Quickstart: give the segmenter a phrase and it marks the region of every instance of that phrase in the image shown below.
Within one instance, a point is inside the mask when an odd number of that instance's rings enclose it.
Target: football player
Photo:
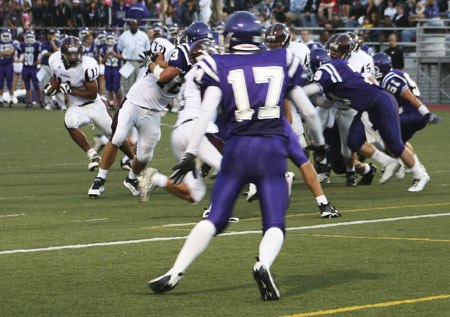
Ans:
[[[253,181],[260,190],[260,203],[262,211],[263,237],[259,246],[259,256],[253,268],[253,276],[257,283],[262,300],[276,300],[280,298],[280,293],[271,275],[270,268],[282,247],[284,239],[285,221],[284,216],[289,201],[287,184],[284,177],[287,168],[288,144],[287,124],[284,118],[284,99],[288,96],[292,97],[298,106],[307,97],[300,86],[303,82],[303,68],[299,59],[290,51],[283,48],[262,53],[262,27],[255,16],[249,12],[239,11],[229,17],[224,29],[225,49],[232,54],[206,56],[197,66],[196,81],[204,92],[202,99],[202,110],[193,129],[193,134],[182,161],[174,167],[175,173],[171,176],[175,183],[181,182],[185,174],[195,170],[196,156],[208,125],[213,119],[222,100],[221,108],[228,130],[221,167],[212,192],[212,202],[211,211],[207,219],[200,221],[192,230],[171,269],[163,275],[149,282],[149,286],[154,292],[161,293],[172,290],[179,282],[192,262],[205,251],[212,237],[224,230],[233,211],[233,207],[242,187]]]
[[[47,35],[47,40],[41,43],[42,49],[40,58],[41,62],[40,72],[42,73],[41,81],[42,87],[47,83],[48,83],[51,77],[51,74],[48,62],[50,55],[59,50],[60,45],[60,41],[56,39],[56,35],[61,33],[53,29],[47,31],[46,37]],[[48,96],[44,93],[43,96],[46,105],[45,108],[47,110],[52,110],[52,98]],[[61,101],[62,110],[65,110],[65,105]]]
[[[14,94],[13,87],[13,68],[14,56],[16,49],[13,43],[11,30],[5,28],[0,35],[0,106],[5,106],[5,102],[3,99],[3,92],[4,82],[6,79],[6,84],[9,91],[9,107],[13,107],[13,98]]]
[[[98,198],[104,190],[104,186],[108,172],[116,157],[117,149],[127,141],[127,137],[131,129],[135,127],[139,133],[136,155],[132,161],[132,167],[123,183],[126,188],[129,189],[133,196],[139,196],[138,176],[152,158],[156,146],[160,138],[161,133],[160,126],[161,118],[167,104],[175,98],[179,91],[181,83],[178,77],[165,84],[159,83],[157,78],[152,74],[147,74],[139,79],[131,87],[115,115],[113,128],[114,132],[110,140],[105,146],[103,152],[103,157],[100,162],[99,171],[95,179],[88,192],[89,198]],[[155,45],[151,45],[153,49],[157,49],[159,51],[151,51],[151,55],[164,52],[164,58],[168,58],[174,47],[167,39],[159,38],[154,40]],[[143,62],[148,65],[150,56]],[[127,156],[131,158],[134,156]]]
[[[28,108],[32,107],[33,103],[32,101],[31,82],[35,91],[37,95],[38,101],[43,109],[44,105],[42,99],[42,95],[39,86],[39,82],[37,76],[37,67],[40,62],[39,57],[41,53],[41,43],[36,40],[35,35],[33,31],[26,31],[24,37],[25,41],[20,44],[19,54],[23,57],[23,63],[22,78],[24,82],[26,93],[27,100],[26,107]]]
[[[304,87],[309,95],[324,92],[329,99],[337,100],[357,111],[350,126],[348,136],[348,146],[352,151],[376,160],[380,152],[367,143],[363,124],[360,118],[361,114],[366,111],[370,120],[376,127],[387,148],[395,157],[399,157],[407,167],[411,169],[414,179],[413,184],[407,191],[414,192],[421,191],[431,179],[425,170],[416,162],[412,153],[405,145],[402,140],[398,116],[398,105],[394,97],[385,91],[368,78],[357,72],[344,59],[349,52],[350,43],[349,36],[345,34],[340,34],[330,42],[329,49],[332,60],[318,68],[314,75],[314,82]],[[393,161],[394,163],[387,165],[379,183],[385,183],[400,169],[401,165],[398,161]]]
[[[97,61],[90,57],[82,55],[82,45],[80,40],[73,36],[69,36],[62,43],[61,50],[52,54],[49,59],[49,66],[53,78],[44,89],[47,95],[52,96],[59,92],[65,94],[68,98],[70,106],[66,112],[64,118],[66,128],[69,134],[74,141],[87,155],[89,159],[88,169],[93,172],[98,166],[100,161],[100,157],[90,144],[80,127],[92,123],[106,136],[111,136],[111,130],[112,120],[107,111],[107,110],[98,93],[98,89],[97,78],[99,74],[99,69]],[[133,152],[128,144],[123,147],[126,155],[133,157]]]
[[[416,84],[407,73],[401,70],[392,68],[392,60],[386,53],[378,53],[373,56],[375,67],[375,77],[380,82],[380,86],[394,95],[399,105],[399,115],[402,139],[413,154],[414,152],[412,145],[408,142],[414,135],[418,131],[422,129],[428,124],[438,124],[441,120],[441,118],[430,112],[428,108],[423,103],[420,98],[420,92]],[[414,154],[416,161],[421,164],[416,154]]]

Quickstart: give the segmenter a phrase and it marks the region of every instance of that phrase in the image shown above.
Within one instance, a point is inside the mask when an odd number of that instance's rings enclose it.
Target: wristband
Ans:
[[[160,80],[160,77],[161,73],[165,70],[158,65],[155,65],[157,66],[153,69],[153,73],[155,77],[159,80]]]
[[[426,115],[428,112],[429,114],[429,112],[428,108],[424,105],[421,105],[418,109],[418,110],[422,116]]]

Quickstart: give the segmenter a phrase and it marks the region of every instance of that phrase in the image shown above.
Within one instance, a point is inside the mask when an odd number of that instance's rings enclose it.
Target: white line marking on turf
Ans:
[[[0,218],[10,217],[14,217],[25,216],[25,213],[20,213],[22,214],[14,214],[4,215],[0,215]]]
[[[88,222],[103,221],[109,220],[109,218],[96,218],[98,219],[94,219],[78,220],[74,220],[70,222]]]
[[[171,241],[176,240],[183,240],[187,238],[187,236],[182,236],[180,237],[161,237],[145,239],[120,241],[106,242],[84,244],[68,245],[30,249],[21,249],[0,251],[0,255],[23,253],[27,253],[51,251],[67,249],[77,249],[102,246],[124,245],[145,243],[148,242]],[[370,223],[374,223],[389,222],[405,220],[450,216],[450,213],[443,213],[439,214],[431,214],[412,216],[366,220],[347,222],[333,223],[317,225],[296,227],[286,228],[287,231],[293,231],[315,229],[334,227],[356,225]],[[251,231],[231,232],[221,234],[218,236],[228,236],[254,234],[261,234],[260,230]]]

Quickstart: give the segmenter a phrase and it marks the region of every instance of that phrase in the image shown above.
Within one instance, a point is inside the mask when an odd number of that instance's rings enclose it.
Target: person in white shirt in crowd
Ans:
[[[125,77],[125,86],[126,92],[135,83],[137,78],[139,78],[140,70],[142,66],[142,59],[140,56],[145,52],[150,50],[150,41],[146,33],[138,29],[138,24],[137,20],[133,19],[128,21],[129,30],[126,31],[121,34],[118,40],[118,48],[122,55],[125,62],[132,66],[134,69],[127,79]]]

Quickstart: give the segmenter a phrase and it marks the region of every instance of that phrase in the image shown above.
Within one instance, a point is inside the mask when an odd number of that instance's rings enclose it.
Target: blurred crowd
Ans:
[[[214,25],[225,20],[231,12],[241,10],[248,10],[259,15],[260,20],[267,25],[279,22],[298,27],[323,28],[332,31],[338,28],[365,28],[370,29],[374,27],[393,28],[401,28],[414,27],[419,19],[432,19],[449,18],[448,0],[279,0],[275,1],[271,0],[72,0],[0,0],[0,23],[5,28],[10,28],[15,36],[32,27],[38,35],[48,27],[57,28],[67,33],[76,35],[78,28],[87,27],[95,29],[110,29],[119,32],[127,19],[137,19],[141,25],[151,25],[154,21],[169,26],[175,24],[182,28],[188,26],[194,21],[200,21]],[[391,31],[368,31],[361,34],[366,40],[386,42]],[[401,42],[415,41],[415,34],[412,30],[400,33]]]

